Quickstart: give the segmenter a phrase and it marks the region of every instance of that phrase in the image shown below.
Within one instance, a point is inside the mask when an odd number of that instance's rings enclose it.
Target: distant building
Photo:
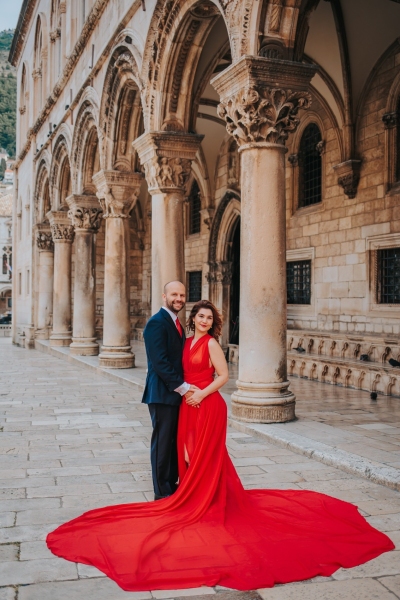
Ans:
[[[3,316],[11,312],[12,304],[12,219],[13,189],[7,193],[0,196],[0,250],[1,256],[0,279],[0,316]]]
[[[11,184],[13,183],[14,175],[12,170],[7,168],[4,175],[3,182],[6,184]]]

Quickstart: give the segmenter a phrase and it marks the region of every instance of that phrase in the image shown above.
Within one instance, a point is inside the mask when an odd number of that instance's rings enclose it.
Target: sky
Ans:
[[[20,10],[22,4],[22,0],[0,0],[0,31],[7,29],[14,29],[17,23]]]

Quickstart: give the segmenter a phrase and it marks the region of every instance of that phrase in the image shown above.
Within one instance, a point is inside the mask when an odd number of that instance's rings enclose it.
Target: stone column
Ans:
[[[39,339],[48,339],[53,309],[53,280],[54,258],[54,246],[52,237],[49,226],[38,225],[36,240],[39,255],[38,268],[38,283],[37,306],[37,328],[34,336]]]
[[[50,346],[69,346],[71,342],[71,261],[72,244],[74,237],[74,230],[69,220],[67,213],[62,211],[51,211],[46,215],[50,222],[54,246],[54,271],[53,304],[53,327],[50,342]]]
[[[144,134],[132,143],[138,153],[141,162],[145,169],[147,183],[152,199],[152,314],[159,310],[164,285],[169,281],[179,280],[185,283],[184,237],[183,205],[185,193],[185,185],[191,170],[191,162],[195,157],[203,136],[178,132],[163,131]]]
[[[298,112],[311,104],[311,98],[307,90],[315,70],[313,66],[285,61],[246,56],[213,79],[213,85],[220,95],[219,116],[226,120],[228,132],[236,138],[241,156],[241,188],[242,192],[241,241],[240,342],[239,377],[236,391],[232,396],[232,415],[239,420],[254,422],[285,422],[295,418],[295,396],[288,388],[286,356],[286,307],[287,301],[286,284],[285,142],[290,132],[295,131],[299,123]]]
[[[95,275],[96,255],[95,242],[96,234],[101,224],[102,211],[96,196],[72,195],[67,198],[67,202],[70,209],[68,215],[75,229],[75,266],[74,289],[73,324],[72,342],[70,349],[71,354],[91,356],[98,355],[99,347],[96,341],[95,320],[96,302]]]
[[[103,217],[106,221],[105,242],[104,302],[103,345],[99,356],[100,366],[108,368],[130,368],[134,366],[135,358],[130,345],[131,333],[129,302],[130,291],[129,280],[129,260],[130,256],[129,229],[129,214],[135,205],[139,194],[143,176],[139,173],[130,173],[107,170],[100,170],[93,178],[103,211]]]

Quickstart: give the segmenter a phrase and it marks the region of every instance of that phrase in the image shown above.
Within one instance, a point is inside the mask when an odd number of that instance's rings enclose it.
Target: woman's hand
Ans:
[[[205,396],[203,392],[203,390],[198,389],[193,393],[191,394],[187,394],[185,397],[186,403],[190,406],[196,407],[199,408],[200,404],[204,398]]]

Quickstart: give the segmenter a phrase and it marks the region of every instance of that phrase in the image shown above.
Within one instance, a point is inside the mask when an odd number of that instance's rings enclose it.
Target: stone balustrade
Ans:
[[[331,384],[379,393],[390,396],[400,396],[400,368],[392,367],[388,361],[392,358],[400,362],[400,344],[398,339],[373,336],[363,336],[293,330],[289,330],[287,335],[288,351],[287,363],[289,375],[300,377]],[[361,360],[361,356],[369,357],[367,360]],[[302,348],[304,352],[297,350],[295,348]]]

